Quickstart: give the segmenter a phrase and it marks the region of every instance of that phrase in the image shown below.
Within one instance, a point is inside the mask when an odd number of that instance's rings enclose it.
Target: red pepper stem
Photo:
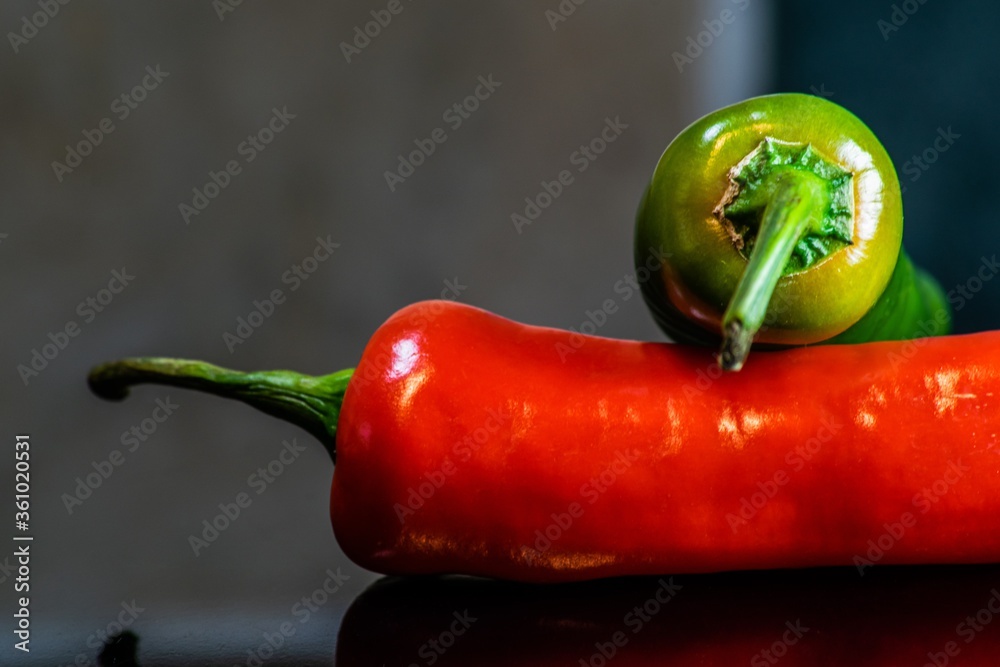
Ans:
[[[319,439],[335,462],[336,456],[336,430],[340,410],[353,368],[318,377],[282,370],[242,373],[199,361],[167,358],[130,358],[103,364],[92,369],[87,382],[95,395],[108,400],[123,400],[128,394],[130,385],[152,383],[199,390],[227,398],[238,399],[268,414],[298,425]]]
[[[719,360],[720,367],[727,371],[738,371],[743,365],[749,353],[753,338],[763,324],[770,300],[796,245],[817,218],[814,214],[819,199],[814,180],[795,171],[783,173],[776,180],[763,216],[750,259],[723,316],[722,323],[723,340]]]

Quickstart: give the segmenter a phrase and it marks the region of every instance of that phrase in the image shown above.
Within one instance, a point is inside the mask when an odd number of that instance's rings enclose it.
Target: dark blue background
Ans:
[[[947,292],[965,283],[978,272],[983,255],[988,259],[1000,251],[1000,219],[995,206],[1000,185],[996,163],[1000,148],[1000,125],[998,121],[1000,56],[996,35],[1000,24],[1000,4],[983,0],[884,2],[852,0],[834,3],[784,1],[780,5],[776,35],[778,48],[776,89],[805,91],[822,86],[833,93],[832,100],[851,110],[875,131],[895,163],[904,194],[904,245],[915,262],[937,277]],[[991,280],[953,316],[956,332],[1000,328],[1000,280]],[[906,164],[932,146],[940,128],[950,128],[961,137],[914,181],[914,168]],[[892,24],[894,5],[901,9],[919,7],[902,24],[885,39],[879,20]]]

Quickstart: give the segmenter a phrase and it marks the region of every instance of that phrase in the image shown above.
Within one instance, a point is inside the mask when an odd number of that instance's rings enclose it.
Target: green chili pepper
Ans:
[[[893,340],[948,333],[951,319],[944,294],[935,281],[913,265],[901,247],[903,222],[900,186],[890,158],[870,129],[847,110],[822,98],[800,94],[779,94],[754,98],[714,112],[690,125],[667,147],[657,165],[637,214],[635,255],[636,267],[660,266],[642,285],[643,295],[661,329],[678,342],[722,345],[718,363],[727,371],[741,368],[753,343],[777,346]]]

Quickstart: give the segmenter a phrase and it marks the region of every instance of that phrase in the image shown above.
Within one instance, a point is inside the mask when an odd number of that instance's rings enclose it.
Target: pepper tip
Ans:
[[[734,321],[727,324],[724,332],[722,345],[718,359],[719,365],[722,370],[732,372],[739,371],[743,366],[749,353],[752,342],[752,336],[749,331],[744,328],[741,322]]]
[[[122,401],[129,395],[127,384],[116,379],[117,374],[114,364],[103,364],[93,368],[88,375],[87,380],[88,386],[92,393],[102,399],[112,401]]]

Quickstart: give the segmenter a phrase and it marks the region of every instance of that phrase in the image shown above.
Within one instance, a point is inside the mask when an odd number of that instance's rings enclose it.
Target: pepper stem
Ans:
[[[100,365],[92,369],[88,377],[88,384],[96,395],[107,400],[123,400],[128,394],[130,385],[152,383],[199,390],[227,398],[238,399],[268,414],[298,425],[319,439],[335,462],[336,455],[336,437],[337,423],[342,403],[353,369],[318,377],[282,370],[246,373],[230,370],[200,361],[164,358],[129,358]]]
[[[719,357],[719,365],[725,371],[737,371],[741,369],[749,353],[753,338],[762,326],[770,300],[796,245],[818,218],[817,204],[823,204],[822,193],[817,191],[816,177],[800,171],[791,170],[779,173],[774,181],[750,258],[722,319],[723,340]]]

